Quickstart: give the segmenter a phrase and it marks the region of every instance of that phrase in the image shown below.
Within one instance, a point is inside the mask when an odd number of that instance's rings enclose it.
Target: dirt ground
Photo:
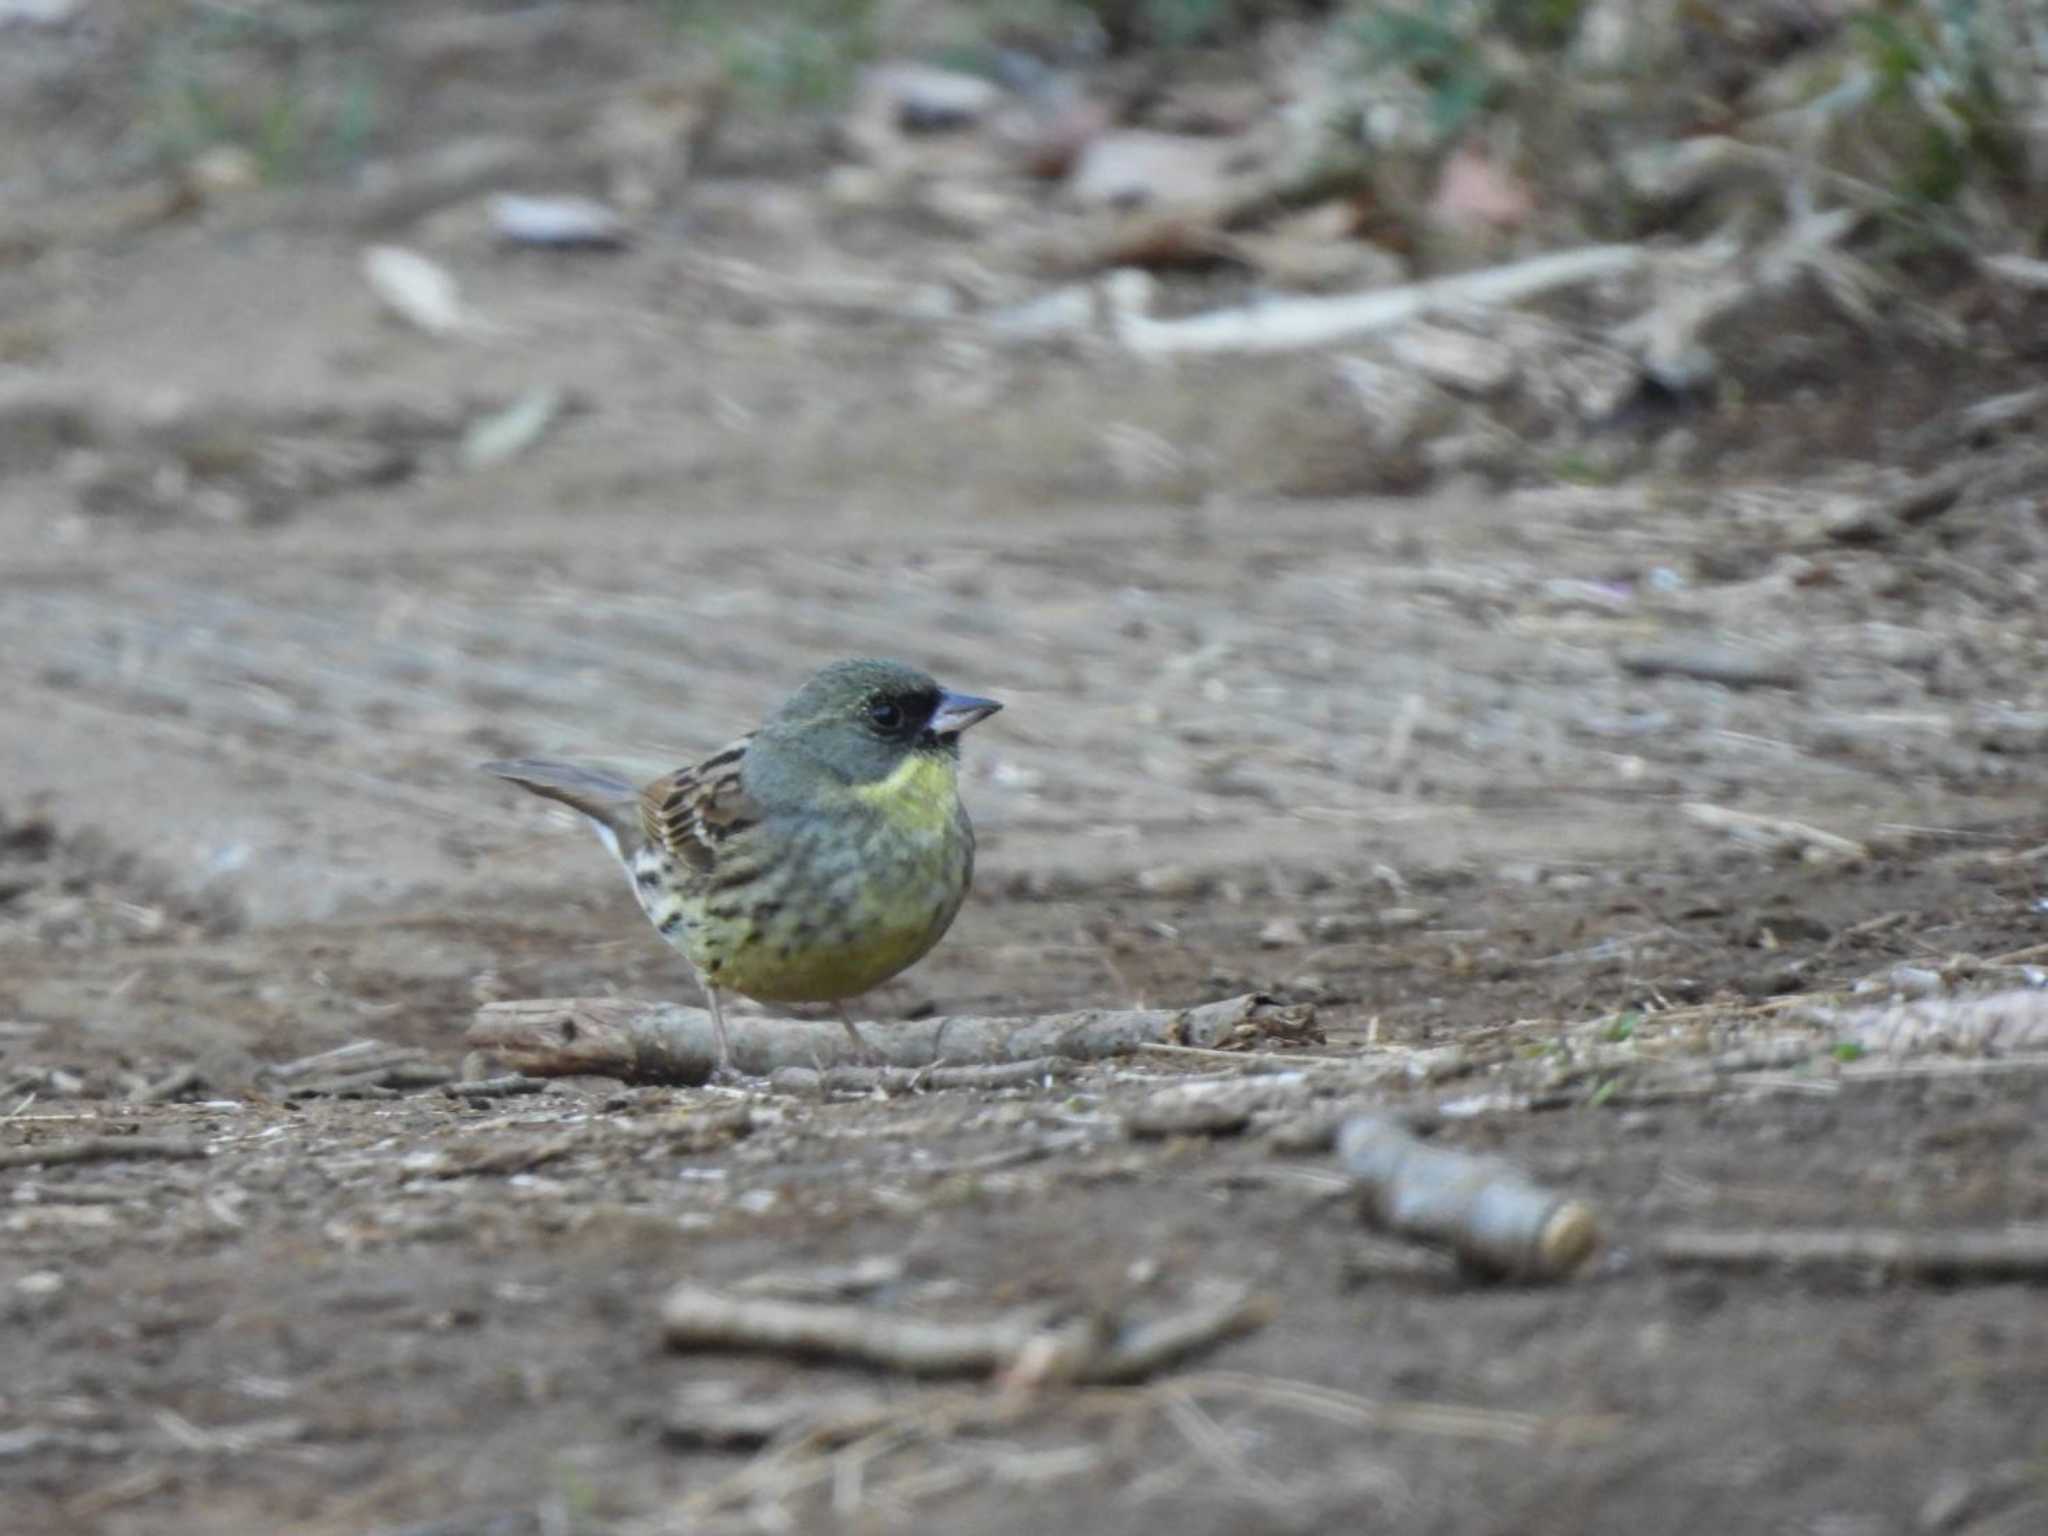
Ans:
[[[1644,1245],[1662,1227],[1956,1229],[2048,1224],[2048,1074],[1830,1078],[1657,1102],[1623,1064],[1542,1109],[1455,1110],[1529,1064],[1574,1059],[1586,1024],[1697,1056],[1751,1040],[1775,1000],[2041,944],[2048,743],[2041,500],[2000,503],[1907,541],[1815,546],[1801,530],[1830,473],[2024,376],[2011,356],[1900,383],[1914,356],[1812,325],[1759,343],[1761,393],[1741,419],[1680,423],[1711,450],[1703,472],[1595,487],[1451,481],[1412,499],[1276,497],[1317,400],[1305,362],[1144,369],[1088,353],[999,353],[943,331],[742,300],[691,280],[682,249],[778,260],[805,183],[713,166],[683,222],[621,254],[535,257],[456,247],[484,332],[440,342],[381,319],[357,274],[358,238],[269,193],[229,217],[103,230],[109,186],[62,164],[20,201],[38,231],[0,266],[15,397],[0,485],[0,1149],[129,1134],[203,1144],[207,1157],[0,1168],[0,1493],[16,1532],[577,1533],[689,1530],[1724,1532],[2011,1535],[2048,1528],[2048,1312],[2040,1282],[1918,1284],[1878,1272],[1724,1274],[1661,1267]],[[1055,1087],[826,1098],[568,1080],[524,1098],[294,1096],[267,1068],[369,1038],[455,1068],[479,1002],[607,994],[695,999],[592,839],[473,767],[495,754],[581,755],[654,772],[720,744],[830,657],[893,654],[1009,706],[964,752],[983,855],[974,898],[938,952],[864,1005],[874,1017],[1194,1003],[1255,989],[1316,1006],[1326,1059],[1474,1050],[1475,1075],[1313,1090],[1440,1121],[1439,1143],[1499,1153],[1598,1209],[1608,1240],[1586,1272],[1557,1287],[1477,1284],[1363,1228],[1326,1153],[1277,1154],[1261,1139],[1133,1141],[1123,1114],[1160,1082],[1230,1070],[1211,1059],[1100,1064]],[[938,1398],[882,1440],[746,1485],[749,1451],[684,1443],[677,1395],[874,1393],[910,1406],[932,1390],[807,1362],[664,1351],[657,1312],[666,1289],[881,1260],[872,1303],[948,1318],[1031,1304],[1163,1313],[1234,1280],[1271,1298],[1271,1322],[1151,1387],[1052,1394],[995,1428],[949,1428]],[[546,385],[577,406],[528,456],[465,472],[450,448],[473,417]],[[1866,844],[1862,861],[1785,858],[1690,818],[1694,803],[1795,820]],[[1714,643],[1769,662],[1763,687],[1644,673],[1644,650]],[[1118,444],[1222,443],[1201,485],[1131,490]],[[204,424],[173,475],[124,427],[155,412]],[[906,233],[804,226],[886,269]],[[1987,359],[2013,314],[1982,308]],[[714,1133],[744,1100],[750,1134]]]

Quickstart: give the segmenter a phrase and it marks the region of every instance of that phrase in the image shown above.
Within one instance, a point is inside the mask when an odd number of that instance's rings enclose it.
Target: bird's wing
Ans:
[[[678,769],[651,782],[640,793],[640,821],[650,841],[690,867],[706,873],[714,867],[723,841],[759,821],[761,809],[741,783],[741,765],[752,737],[748,735],[691,767]]]

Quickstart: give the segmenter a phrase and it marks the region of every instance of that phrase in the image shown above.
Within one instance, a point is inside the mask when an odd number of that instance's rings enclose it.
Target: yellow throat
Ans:
[[[888,776],[877,782],[853,787],[852,794],[878,811],[890,826],[907,833],[940,834],[951,828],[957,809],[957,765],[951,757],[937,753],[911,752]]]

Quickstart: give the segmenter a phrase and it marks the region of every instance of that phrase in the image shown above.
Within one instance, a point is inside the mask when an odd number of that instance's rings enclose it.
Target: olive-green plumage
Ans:
[[[688,958],[707,991],[723,1064],[730,1065],[718,992],[724,988],[766,1001],[838,1003],[863,993],[923,958],[950,926],[971,884],[975,838],[957,791],[958,735],[1000,707],[992,701],[946,692],[922,672],[890,661],[846,661],[824,668],[754,733],[698,763],[638,788],[616,775],[575,765],[527,760],[486,764],[487,769],[583,812],[626,866],[648,918]]]

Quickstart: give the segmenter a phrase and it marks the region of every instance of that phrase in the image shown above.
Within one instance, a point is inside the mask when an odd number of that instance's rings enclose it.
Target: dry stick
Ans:
[[[810,1068],[785,1068],[774,1075],[773,1085],[778,1088],[828,1091],[905,1093],[956,1088],[993,1088],[1034,1084],[1045,1079],[1072,1076],[1080,1064],[1071,1058],[1041,1057],[1014,1062],[916,1068],[840,1066],[821,1074]]]
[[[507,1075],[468,1081],[442,1083],[441,1090],[445,1096],[457,1098],[490,1098],[539,1093],[548,1086],[545,1079],[517,1074]]]
[[[1904,1277],[1982,1280],[2048,1279],[2048,1228],[1915,1232],[1872,1230],[1773,1230],[1742,1232],[1680,1229],[1659,1234],[1650,1240],[1650,1252],[1664,1264],[1746,1269],[1778,1267],[1874,1266]]]
[[[1323,346],[1389,330],[1442,307],[1511,304],[1546,292],[1632,274],[1646,267],[1649,257],[1640,245],[1608,245],[1556,252],[1498,268],[1431,279],[1409,285],[1334,296],[1279,299],[1254,306],[1217,310],[1181,319],[1155,320],[1133,315],[1119,317],[1118,337],[1129,350],[1140,355],[1222,351],[1271,352]]]
[[[199,1160],[209,1155],[203,1143],[138,1137],[109,1136],[89,1138],[68,1142],[0,1148],[0,1169],[119,1160]]]
[[[1505,1163],[1423,1143],[1399,1123],[1381,1116],[1359,1115],[1346,1122],[1338,1134],[1337,1160],[1360,1184],[1370,1213],[1382,1227],[1412,1238],[1449,1247],[1469,1264],[1487,1272],[1534,1280],[1561,1278],[1580,1266],[1599,1240],[1596,1221],[1589,1207],[1542,1188]]]
[[[273,1080],[287,1082],[311,1073],[328,1070],[346,1065],[351,1070],[358,1070],[365,1065],[360,1058],[389,1049],[381,1041],[362,1039],[306,1057],[262,1069],[262,1075]]]
[[[340,1097],[392,1097],[402,1090],[438,1087],[450,1084],[457,1074],[452,1069],[421,1059],[422,1053],[412,1051],[403,1056],[343,1075],[302,1083],[286,1090],[288,1100],[327,1096]]]
[[[1133,1325],[1116,1334],[1101,1357],[1084,1364],[1078,1379],[1089,1384],[1116,1385],[1136,1383],[1201,1353],[1224,1340],[1259,1328],[1272,1318],[1274,1309],[1269,1300],[1242,1290],[1232,1296],[1181,1313]]]
[[[1088,1320],[1051,1330],[1043,1311],[1013,1312],[1000,1318],[968,1322],[931,1321],[861,1306],[809,1303],[736,1295],[683,1283],[671,1291],[661,1307],[665,1337],[671,1347],[686,1349],[747,1349],[836,1358],[919,1376],[1008,1374],[1013,1376],[1098,1384],[1135,1382],[1224,1340],[1263,1325],[1272,1316],[1269,1303],[1246,1291],[1173,1317],[1106,1332]]]
[[[1616,659],[1622,670],[1643,677],[1674,676],[1720,684],[1735,689],[1763,687],[1800,688],[1805,674],[1795,660],[1711,643],[1666,643],[1623,650]]]
[[[683,1283],[669,1292],[662,1305],[663,1334],[671,1347],[681,1349],[743,1349],[840,1358],[915,1375],[991,1374],[1020,1355],[1043,1330],[1042,1313],[1014,1313],[1001,1319],[967,1323],[933,1322],[852,1305],[829,1305],[733,1295]]]
[[[197,1068],[188,1064],[175,1069],[166,1076],[137,1090],[131,1097],[135,1103],[162,1103],[174,1099],[201,1084],[202,1078]]]
[[[1224,1051],[1182,1044],[1146,1041],[1135,1047],[1138,1053],[1198,1060],[1213,1060],[1235,1065],[1243,1076],[1298,1071],[1308,1067],[1327,1066],[1354,1070],[1374,1064],[1370,1053],[1343,1057],[1295,1053],[1248,1055],[1242,1051]]]
[[[1728,833],[1739,840],[1771,849],[1794,848],[1821,856],[1858,862],[1869,859],[1870,849],[1860,842],[1790,819],[1748,813],[1702,802],[1684,804],[1682,811],[1686,818],[1708,828]]]
[[[1038,1017],[982,1018],[958,1017],[863,1025],[864,1038],[893,1067],[1007,1063],[1051,1056],[1088,1060],[1130,1053],[1149,1041],[1212,1047],[1270,1038],[1315,1039],[1313,1008],[1278,1005],[1256,994],[1187,1009],[1087,1010]],[[491,1051],[528,1076],[605,1075],[646,1082],[691,1084],[706,1081],[715,1066],[715,1042],[706,1010],[677,1004],[613,999],[540,999],[486,1004],[467,1032],[469,1046]],[[845,1034],[836,1022],[741,1016],[727,1021],[736,1067],[759,1076],[798,1066],[821,1069],[854,1064]]]
[[[286,1098],[291,1101],[300,1101],[326,1097],[341,1099],[395,1099],[401,1096],[397,1090],[383,1086],[380,1081],[381,1073],[367,1073],[354,1077],[321,1083],[303,1084],[288,1090]]]

